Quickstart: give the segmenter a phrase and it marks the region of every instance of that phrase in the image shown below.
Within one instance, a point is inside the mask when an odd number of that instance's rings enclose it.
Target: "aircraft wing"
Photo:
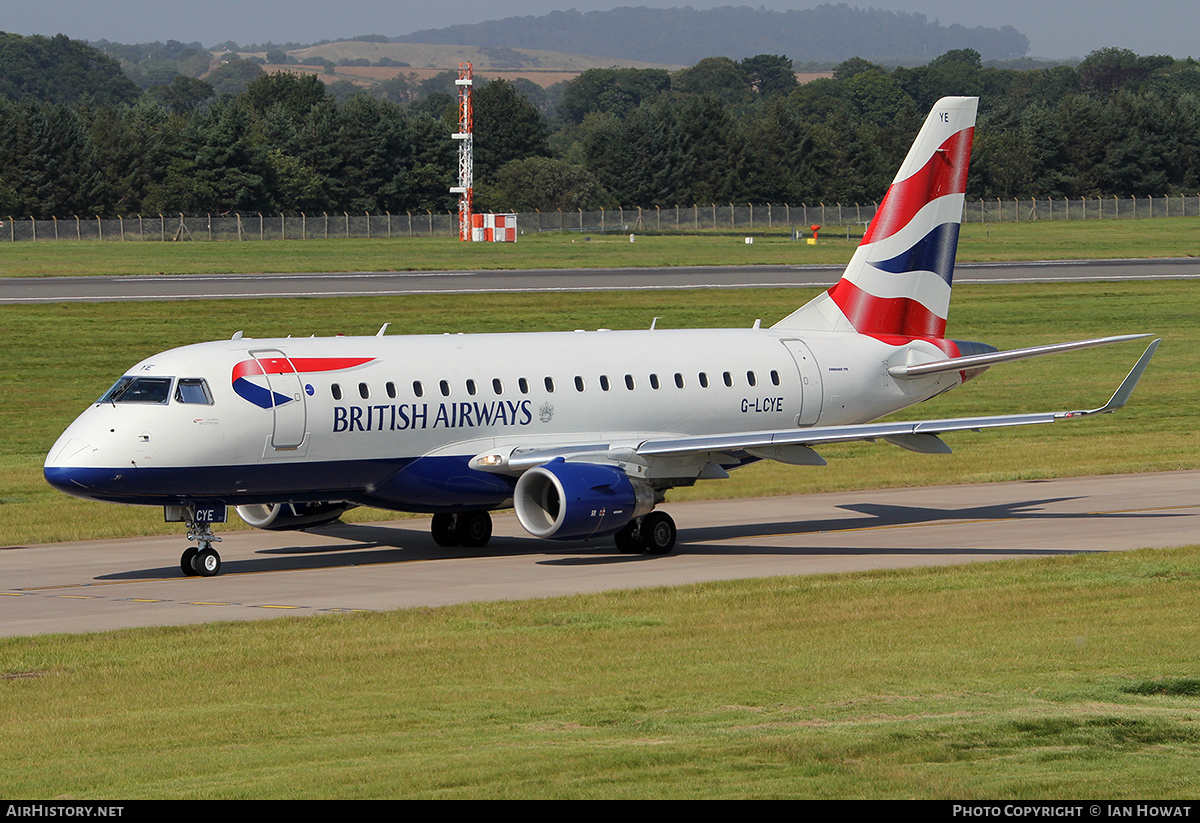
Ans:
[[[823,465],[824,461],[811,448],[823,444],[867,440],[882,440],[913,451],[928,453],[947,453],[951,450],[936,436],[949,432],[1050,423],[1115,412],[1125,405],[1161,341],[1156,338],[1148,347],[1105,405],[1092,409],[895,422],[880,422],[846,425],[646,439],[636,443],[596,443],[557,448],[514,449],[507,454],[485,453],[472,460],[473,467],[492,472],[518,473],[558,458],[589,462],[644,462],[658,459],[710,457],[712,462],[722,462],[716,456],[740,453],[797,464]]]
[[[882,439],[919,451],[926,451],[922,444],[928,445],[935,451],[946,451],[935,446],[929,438],[947,432],[1048,423],[1114,412],[1125,404],[1161,341],[1157,339],[1151,343],[1105,406],[1096,409],[915,421],[873,423],[722,435],[644,440],[635,451],[642,456],[662,456],[704,451],[713,452],[760,449],[784,446],[807,446],[848,441]]]

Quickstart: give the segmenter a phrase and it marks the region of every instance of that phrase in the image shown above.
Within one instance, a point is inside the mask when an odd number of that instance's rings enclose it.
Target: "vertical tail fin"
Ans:
[[[775,325],[779,328],[856,331],[861,334],[895,335],[942,338],[944,334],[978,100],[972,97],[946,97],[934,105],[839,283]]]

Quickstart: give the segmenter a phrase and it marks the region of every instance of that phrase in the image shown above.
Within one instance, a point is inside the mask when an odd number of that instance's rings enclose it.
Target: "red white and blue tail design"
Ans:
[[[826,292],[776,324],[778,328],[854,331],[861,334],[935,338],[944,337],[951,292],[951,285],[978,101],[974,96],[941,98],[931,111],[840,281]]]

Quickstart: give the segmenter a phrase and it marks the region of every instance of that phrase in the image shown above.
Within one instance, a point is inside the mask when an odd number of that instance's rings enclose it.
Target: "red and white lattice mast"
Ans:
[[[458,185],[449,190],[459,195],[459,233],[461,241],[470,241],[472,237],[473,152],[473,117],[472,98],[473,80],[472,63],[460,63],[459,79],[455,82],[458,87],[459,119],[459,131],[451,136],[459,142],[459,168]]]

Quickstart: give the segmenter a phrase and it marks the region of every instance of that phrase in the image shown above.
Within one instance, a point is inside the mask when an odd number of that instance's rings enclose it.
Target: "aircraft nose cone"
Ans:
[[[43,471],[44,478],[53,487],[67,494],[85,499],[106,500],[114,502],[132,502],[126,499],[133,477],[124,470],[104,467],[71,466],[64,465],[60,466],[46,465]]]
[[[55,445],[48,454],[44,465],[43,476],[49,484],[60,491],[74,496],[90,498],[95,490],[98,482],[105,472],[95,467],[96,450],[90,441],[72,435],[68,431]]]
[[[77,496],[86,489],[76,478],[77,471],[67,467],[54,466],[47,464],[43,471],[44,477],[48,484],[60,491]]]
[[[45,464],[46,468],[67,465],[73,457],[88,449],[90,445],[87,441],[74,437],[69,437],[59,440],[48,454]]]

